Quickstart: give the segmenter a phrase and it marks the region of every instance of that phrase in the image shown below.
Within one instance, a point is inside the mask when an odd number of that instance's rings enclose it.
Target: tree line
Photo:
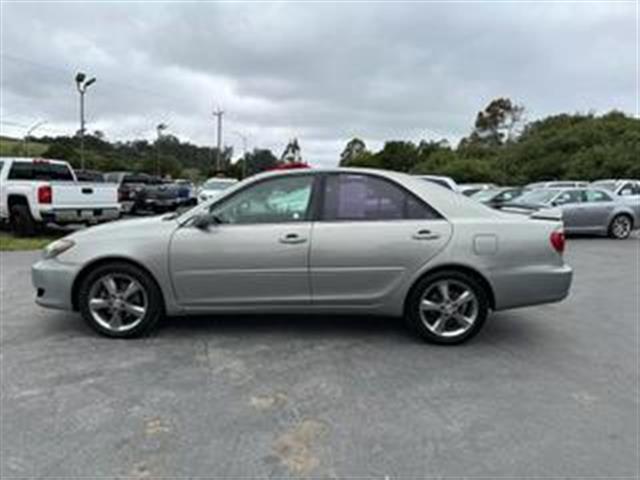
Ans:
[[[536,181],[562,179],[640,178],[640,120],[615,110],[600,116],[590,113],[561,114],[530,122],[524,120],[524,107],[506,98],[498,98],[477,114],[473,129],[454,149],[446,140],[423,140],[417,143],[409,141],[389,141],[377,152],[368,151],[363,140],[356,138],[347,143],[340,160],[340,165],[387,169],[419,174],[437,174],[449,176],[460,182],[494,182],[502,184],[516,184]]]

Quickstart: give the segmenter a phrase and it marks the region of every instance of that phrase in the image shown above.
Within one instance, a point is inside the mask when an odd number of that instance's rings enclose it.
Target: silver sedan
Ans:
[[[511,210],[522,209],[526,212],[533,210],[557,207],[561,209],[566,233],[608,235],[613,238],[620,239],[627,239],[633,230],[640,227],[640,220],[633,206],[622,201],[610,192],[603,189],[589,188],[550,188],[533,190],[517,198],[513,203],[507,205],[502,209]]]
[[[291,171],[259,175],[231,187],[222,196],[182,214],[120,221],[80,231],[49,245],[31,271],[37,293],[36,302],[42,306],[79,311],[86,322],[97,331],[110,337],[129,337],[144,334],[164,315],[275,312],[318,313],[359,313],[405,317],[418,334],[432,342],[451,345],[469,339],[481,329],[489,312],[562,300],[569,292],[573,271],[563,261],[564,236],[558,211],[537,212],[527,217],[495,211],[465,197],[409,175],[378,170],[332,169]]]

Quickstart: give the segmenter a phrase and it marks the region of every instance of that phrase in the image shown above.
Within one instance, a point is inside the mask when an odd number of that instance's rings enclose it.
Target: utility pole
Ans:
[[[76,75],[75,80],[77,89],[80,95],[80,128],[81,150],[81,169],[85,169],[84,141],[85,128],[84,105],[84,98],[87,88],[95,82],[97,78],[93,77],[86,81],[86,74],[79,71]]]
[[[236,135],[241,138],[243,146],[243,150],[242,171],[242,176],[243,180],[246,176],[247,166],[247,150],[248,136],[243,134],[242,133],[238,131],[237,131],[232,132]]]
[[[213,111],[213,116],[217,118],[217,141],[216,164],[216,171],[218,174],[221,170],[221,159],[222,137],[222,119],[224,111],[218,108],[218,109]]]
[[[43,125],[47,123],[46,121],[38,121],[29,128],[24,136],[23,141],[23,154],[28,157],[28,139],[33,132],[38,128]]]

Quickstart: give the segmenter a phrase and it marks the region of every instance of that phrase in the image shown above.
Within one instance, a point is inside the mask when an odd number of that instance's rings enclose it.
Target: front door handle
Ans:
[[[424,230],[420,230],[413,235],[412,238],[416,240],[434,240],[440,238],[440,234],[431,231],[427,229],[422,229]]]
[[[302,237],[295,233],[289,233],[284,235],[279,239],[280,243],[289,244],[298,244],[306,242],[306,238]]]

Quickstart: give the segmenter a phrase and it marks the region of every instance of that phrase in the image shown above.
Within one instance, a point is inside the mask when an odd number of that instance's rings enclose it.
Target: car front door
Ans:
[[[313,304],[317,306],[352,306],[380,304],[387,299],[406,278],[411,276],[442,249],[451,235],[451,225],[429,206],[399,185],[379,176],[357,173],[326,174],[324,181],[320,216],[313,226],[313,237],[310,260],[311,283]]]
[[[170,266],[175,293],[180,304],[193,307],[243,307],[277,305],[300,305],[310,303],[308,264],[311,228],[310,219],[314,174],[293,174],[259,181],[213,204],[205,213],[211,216],[212,224],[206,228],[198,227],[188,222],[174,234],[170,248]]]

